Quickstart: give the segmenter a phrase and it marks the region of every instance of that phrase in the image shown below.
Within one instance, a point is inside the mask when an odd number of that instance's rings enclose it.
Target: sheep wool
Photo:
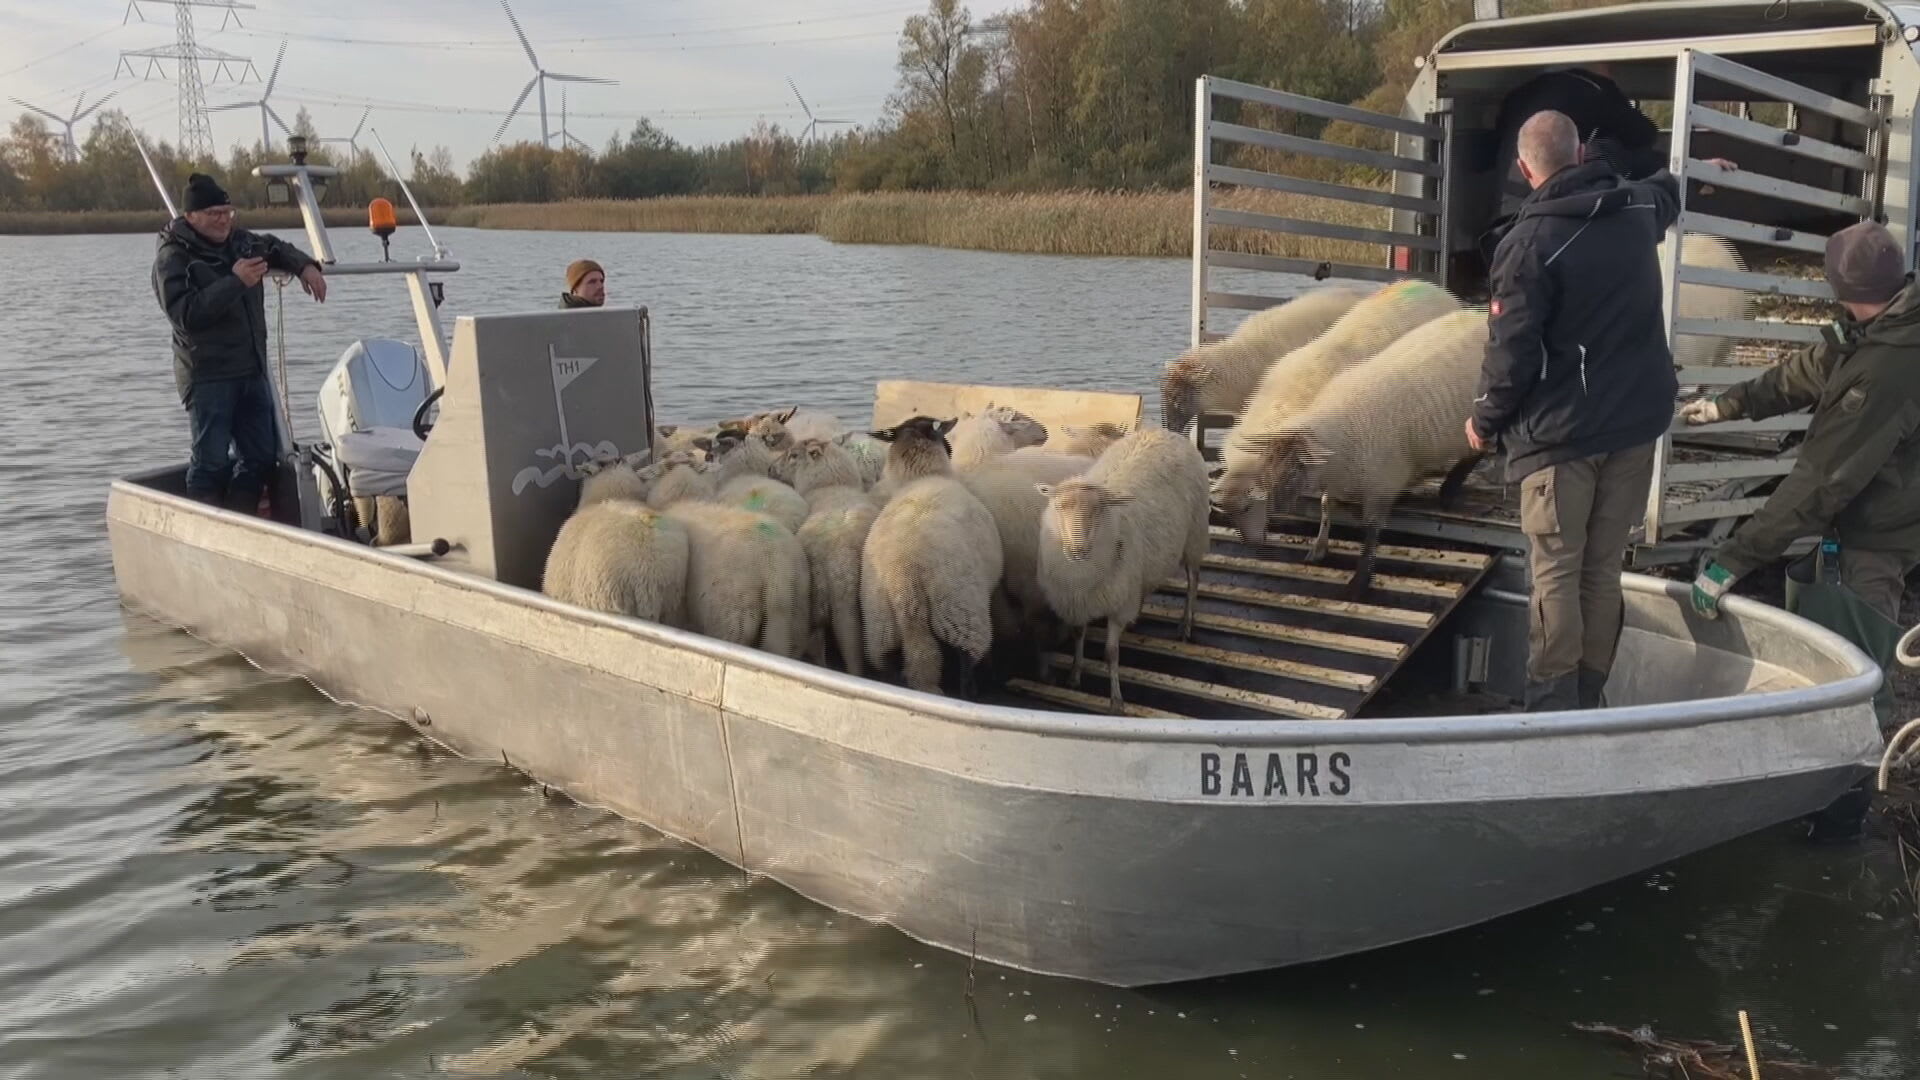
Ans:
[[[586,475],[580,483],[577,509],[612,499],[625,499],[635,501],[645,501],[653,484],[641,474],[641,470],[625,460],[609,462],[589,462],[582,468]]]
[[[683,458],[677,456],[639,470],[641,475],[649,484],[646,502],[658,510],[686,500],[707,500],[713,498],[717,489],[712,472],[693,463],[690,457]]]
[[[1190,349],[1166,365],[1162,377],[1163,416],[1166,427],[1184,432],[1200,415],[1211,413],[1240,414],[1270,364],[1314,340],[1369,294],[1365,289],[1338,286],[1316,289],[1277,306],[1251,314],[1223,339]]]
[[[847,672],[862,674],[864,646],[860,614],[860,569],[865,542],[880,507],[864,492],[858,466],[850,454],[833,442],[809,438],[790,449],[785,457],[791,461],[795,486],[807,499],[811,509],[797,535],[808,562],[812,598],[809,651],[814,662],[825,664],[825,637],[830,631]]]
[[[1039,585],[1037,563],[1041,516],[1048,502],[1036,485],[1058,484],[1083,473],[1094,464],[1094,458],[1029,448],[998,458],[960,475],[961,480],[993,515],[1000,538],[1003,561],[1002,581],[993,610],[996,638],[1039,640],[1050,637],[1056,622]]]
[[[1151,428],[1127,436],[1106,451],[1083,476],[1039,489],[1048,501],[1041,518],[1038,557],[1039,586],[1049,606],[1068,625],[1080,629],[1071,676],[1077,683],[1084,655],[1087,626],[1096,619],[1106,619],[1105,655],[1109,678],[1109,708],[1117,714],[1123,707],[1119,678],[1119,651],[1123,632],[1138,616],[1143,603],[1177,568],[1185,567],[1189,587],[1182,636],[1189,636],[1197,597],[1198,574],[1210,544],[1206,463],[1189,439],[1163,429]]]
[[[964,470],[997,456],[1023,447],[1038,445],[1047,439],[1047,429],[1032,417],[1006,406],[990,406],[981,413],[963,418],[954,427],[949,437],[954,470]]]
[[[1678,318],[1736,320],[1750,318],[1753,306],[1753,294],[1744,290],[1681,282],[1678,296]],[[1684,265],[1736,271],[1747,270],[1744,260],[1729,242],[1717,236],[1694,234],[1684,240],[1681,250]],[[1673,361],[1682,368],[1726,363],[1733,342],[1729,338],[1688,335],[1678,335],[1674,338]],[[1657,249],[1663,265],[1668,243],[1664,239]]]
[[[679,626],[686,624],[684,603],[689,561],[689,536],[679,524],[635,500],[615,499],[590,504],[575,513],[563,524],[550,551],[542,580],[542,591],[556,599],[593,610]]]
[[[770,477],[754,476],[740,476],[722,485],[715,497],[718,502],[765,514],[777,521],[790,531],[797,531],[808,515],[808,501],[788,485]]]
[[[811,501],[815,490],[832,487],[849,487],[859,492],[866,484],[860,464],[850,452],[835,442],[816,439],[801,440],[783,455],[783,468],[792,478],[789,482],[798,493]]]
[[[1265,513],[1265,495],[1273,487],[1277,463],[1273,460],[1271,436],[1285,429],[1291,417],[1308,406],[1328,383],[1342,371],[1365,363],[1406,333],[1434,319],[1461,309],[1461,302],[1442,288],[1416,278],[1397,282],[1357,302],[1321,336],[1277,360],[1266,370],[1222,450],[1224,469],[1214,491],[1215,504],[1231,518]]]
[[[1127,434],[1126,429],[1114,424],[1102,421],[1088,426],[1064,425],[1042,445],[1044,450],[1066,454],[1096,458],[1109,447]]]
[[[685,590],[690,628],[716,639],[756,647],[780,656],[797,657],[804,642],[810,602],[808,573],[804,553],[793,534],[767,515],[710,502],[690,500],[672,504],[663,514],[683,527],[689,539]]]
[[[894,651],[902,652],[905,681],[913,690],[940,693],[945,649],[961,654],[961,694],[970,694],[974,668],[985,658],[992,645],[992,597],[1002,573],[1001,545],[993,516],[969,490],[952,476],[935,475],[917,479],[900,488],[873,524],[864,549],[861,570],[861,613],[868,662],[883,669]]]
[[[862,432],[850,432],[833,440],[854,458],[860,470],[863,486],[871,489],[881,478],[886,461],[888,448],[885,443]]]
[[[1310,557],[1324,557],[1328,524],[1325,501],[1358,505],[1367,531],[1359,569],[1349,587],[1349,595],[1362,594],[1368,587],[1377,532],[1395,500],[1421,479],[1453,473],[1478,459],[1465,439],[1464,418],[1471,414],[1487,340],[1486,316],[1469,310],[1437,318],[1401,338],[1368,364],[1346,371],[1330,382],[1308,409],[1294,417],[1273,445],[1281,467],[1277,489],[1284,495],[1323,494],[1322,530]]]

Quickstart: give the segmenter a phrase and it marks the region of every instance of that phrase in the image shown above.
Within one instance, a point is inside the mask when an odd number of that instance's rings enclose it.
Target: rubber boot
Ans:
[[[1872,794],[1867,780],[1862,780],[1823,809],[1808,817],[1807,842],[1820,845],[1834,845],[1854,843],[1863,837],[1865,830],[1865,819],[1872,802]]]
[[[1604,692],[1609,674],[1581,664],[1577,671],[1577,702],[1580,709],[1597,709],[1605,707]]]
[[[1580,707],[1579,686],[1579,676],[1577,672],[1571,672],[1543,681],[1529,680],[1524,691],[1524,711],[1531,713],[1574,710]]]

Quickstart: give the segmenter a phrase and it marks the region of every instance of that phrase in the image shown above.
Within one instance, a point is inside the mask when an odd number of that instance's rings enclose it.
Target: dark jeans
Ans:
[[[189,415],[192,437],[191,459],[186,474],[186,486],[192,496],[252,513],[277,460],[277,441],[273,400],[265,375],[258,375],[190,384],[184,402]]]

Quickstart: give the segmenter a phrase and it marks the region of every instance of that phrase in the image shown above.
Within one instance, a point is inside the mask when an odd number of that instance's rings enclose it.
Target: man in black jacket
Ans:
[[[1651,478],[1653,446],[1672,422],[1677,383],[1664,333],[1662,276],[1655,248],[1677,215],[1677,183],[1663,171],[1643,182],[1626,182],[1604,162],[1583,163],[1579,135],[1571,119],[1552,111],[1536,114],[1521,128],[1520,165],[1533,191],[1496,249],[1491,281],[1490,340],[1467,438],[1477,449],[1499,443],[1506,453],[1508,481],[1520,482],[1522,528],[1529,538],[1532,594],[1526,706],[1532,711],[1596,706],[1611,668],[1621,623],[1621,563],[1632,525],[1644,514]]]
[[[171,324],[176,384],[190,418],[193,448],[185,480],[190,496],[252,514],[274,465],[277,451],[275,407],[266,377],[267,333],[262,282],[270,270],[298,276],[305,290],[319,302],[325,299],[326,283],[318,263],[288,243],[235,226],[229,198],[212,177],[195,173],[183,192],[183,214],[160,233],[152,276],[154,291]]]

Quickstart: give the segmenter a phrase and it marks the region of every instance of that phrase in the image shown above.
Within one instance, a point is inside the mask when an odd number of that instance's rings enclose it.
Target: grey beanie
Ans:
[[[1839,301],[1867,304],[1881,304],[1891,300],[1904,286],[1907,272],[1904,259],[1895,238],[1887,228],[1867,220],[1848,227],[1832,235],[1826,243],[1824,263],[1825,276]]]

